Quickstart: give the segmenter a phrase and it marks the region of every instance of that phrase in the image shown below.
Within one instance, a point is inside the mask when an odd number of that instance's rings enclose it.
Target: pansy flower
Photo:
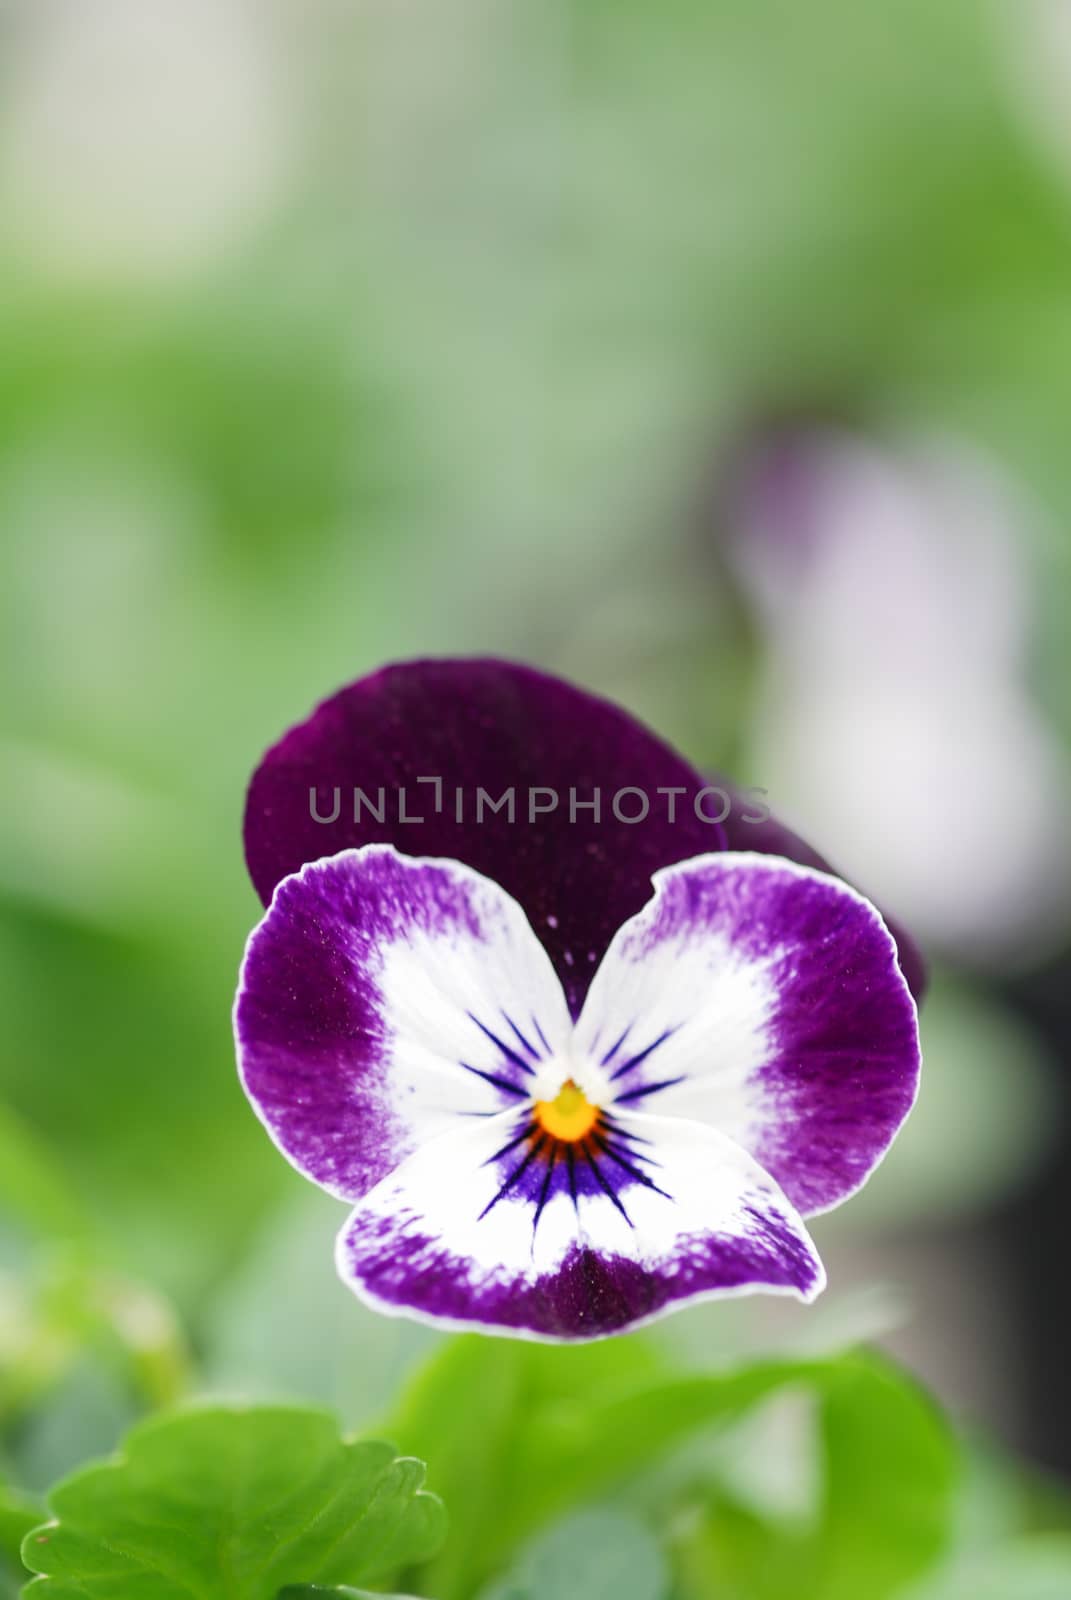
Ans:
[[[337,1242],[341,1278],[375,1308],[453,1326],[553,1340],[591,1339],[634,1326],[685,1302],[762,1290],[813,1300],[825,1276],[803,1218],[835,1207],[861,1186],[887,1150],[917,1094],[919,1054],[915,1000],[923,969],[911,944],[792,834],[734,795],[727,812],[717,788],[619,708],[525,667],[487,660],[415,662],[389,667],[340,691],[268,752],[250,784],[244,832],[250,873],[269,909],[248,943],[234,1014],[241,1079],[259,1118],[293,1166],[352,1208]]]

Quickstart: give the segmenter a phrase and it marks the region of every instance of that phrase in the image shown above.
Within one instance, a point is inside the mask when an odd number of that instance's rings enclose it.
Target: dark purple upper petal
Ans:
[[[618,927],[650,898],[652,873],[664,866],[723,846],[721,826],[697,819],[693,801],[706,782],[666,744],[616,706],[525,666],[480,659],[408,662],[390,666],[339,691],[269,750],[250,784],[245,819],[246,856],[253,882],[266,904],[278,882],[310,861],[371,842],[391,843],[404,854],[458,859],[496,881],[520,903],[554,963],[572,1008],[578,1011],[592,974]],[[647,820],[625,823],[613,815],[612,797],[624,788],[641,789],[651,805]],[[478,786],[496,800],[512,786],[517,792],[516,821],[487,810],[478,824],[473,815]],[[355,824],[352,799],[355,786],[375,801],[382,786],[388,806],[382,824],[366,809]],[[560,799],[555,810],[527,819],[528,789],[552,790]],[[334,823],[316,822],[310,812],[309,788],[316,788],[320,816],[331,816],[336,786],[340,790],[341,814]],[[582,808],[569,820],[570,790],[580,803],[601,790],[601,820]],[[436,816],[434,786],[416,782],[421,777],[443,779],[443,810]],[[424,820],[400,824],[396,817],[401,788],[407,814]],[[674,822],[668,820],[669,800],[658,788],[677,788]],[[459,824],[454,809],[456,787],[464,792],[466,812]],[[620,803],[627,815],[642,808],[634,794]],[[707,813],[717,815],[717,800],[709,800]]]
[[[253,882],[266,905],[279,881],[312,861],[373,842],[389,843],[404,854],[457,859],[496,881],[520,903],[554,964],[575,1016],[597,966],[617,929],[650,899],[652,874],[663,867],[726,847],[776,853],[828,870],[821,857],[779,824],[747,822],[756,809],[739,796],[728,815],[717,793],[698,801],[706,820],[697,815],[696,798],[711,783],[623,709],[532,668],[491,659],[414,661],[389,666],[337,692],[268,751],[250,783],[245,816],[246,855]],[[515,821],[485,805],[482,821],[473,816],[478,788],[496,801],[510,788],[516,792]],[[916,995],[923,984],[921,960],[911,943],[897,932],[905,973]],[[530,819],[527,807],[531,789],[555,794],[557,806]],[[384,790],[384,819],[378,822],[366,804],[355,821],[353,797],[358,788],[375,804]],[[649,807],[642,821],[626,821],[614,813],[614,798],[626,789],[618,808],[629,818]],[[597,790],[602,797],[599,820],[583,805]],[[436,811],[436,787],[420,778],[442,780],[441,809]],[[458,788],[465,798],[462,819],[454,813]],[[581,804],[571,816],[570,795]]]

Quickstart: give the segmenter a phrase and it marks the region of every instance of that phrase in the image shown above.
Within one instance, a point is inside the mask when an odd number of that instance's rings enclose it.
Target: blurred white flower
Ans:
[[[836,866],[904,919],[922,941],[979,964],[1030,962],[1062,930],[1071,907],[1071,769],[1029,693],[1026,674],[1031,612],[1025,551],[1028,513],[987,462],[949,442],[908,443],[886,449],[843,433],[799,431],[772,438],[748,455],[733,503],[732,557],[768,634],[767,674],[760,696],[753,766],[787,820],[825,841]]]
[[[269,12],[246,0],[22,0],[9,18],[7,88],[0,117],[0,207],[7,243],[38,267],[81,277],[157,278],[196,269],[241,241],[271,213],[292,165],[294,122]]]

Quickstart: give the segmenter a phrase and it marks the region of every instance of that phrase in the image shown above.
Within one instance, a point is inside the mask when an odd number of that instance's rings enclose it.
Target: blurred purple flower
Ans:
[[[773,433],[746,452],[732,502],[732,557],[766,632],[768,656],[755,733],[754,759],[771,793],[803,828],[819,827],[838,840],[838,863],[905,917],[923,938],[969,960],[1004,963],[1034,955],[1064,922],[1071,886],[1069,767],[1026,690],[1026,652],[1030,614],[1024,551],[1030,519],[1007,485],[979,457],[941,441],[885,448],[841,431],[798,428]]]

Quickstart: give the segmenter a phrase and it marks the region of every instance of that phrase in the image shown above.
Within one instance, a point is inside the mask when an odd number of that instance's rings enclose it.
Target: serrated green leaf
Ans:
[[[331,1416],[297,1408],[271,1407],[242,1409],[211,1407],[151,1420],[132,1430],[119,1459],[81,1471],[57,1487],[49,1498],[54,1521],[29,1533],[23,1545],[23,1561],[39,1577],[26,1591],[42,1600],[273,1600],[285,1585],[319,1583],[330,1586],[378,1579],[432,1554],[443,1536],[444,1516],[438,1499],[421,1491],[425,1468],[418,1460],[398,1458],[388,1443],[343,1441]]]

